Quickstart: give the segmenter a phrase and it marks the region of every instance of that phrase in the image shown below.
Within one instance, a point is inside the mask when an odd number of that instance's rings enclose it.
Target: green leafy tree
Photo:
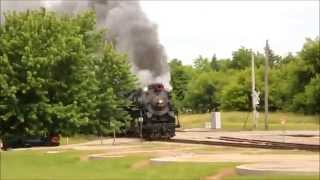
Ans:
[[[290,108],[293,111],[297,111],[315,114],[313,113],[319,114],[319,109],[317,108],[319,105],[319,101],[318,97],[319,95],[317,91],[319,87],[318,87],[320,72],[320,43],[319,38],[315,38],[315,40],[307,39],[302,49],[299,53],[299,58],[296,62],[296,68],[290,72],[295,75],[290,82],[291,88],[292,89],[296,88],[296,91],[292,95],[292,102]]]
[[[244,47],[242,47],[236,51],[235,50],[232,54],[232,60],[230,63],[229,68],[238,69],[244,69],[250,67],[251,67],[252,53],[252,51],[251,50]],[[264,54],[258,52],[254,52],[255,64],[256,67],[259,67],[264,66],[265,60]],[[275,62],[278,62],[280,57],[275,55],[274,54],[272,50],[270,56],[271,58],[270,63],[272,67]]]
[[[198,76],[191,80],[192,82],[193,83],[189,83],[187,94],[187,95],[184,102],[187,106],[197,112],[206,112],[211,111],[214,109],[218,109],[220,104],[220,99],[219,99],[222,86],[224,85],[223,79],[219,78],[220,74],[217,72],[210,71],[208,72],[204,72],[198,75]]]
[[[180,111],[182,111],[184,107],[184,105],[183,101],[186,95],[187,91],[188,83],[190,82],[192,74],[190,71],[190,67],[189,69],[188,66],[184,66],[181,61],[177,59],[173,59],[169,64],[170,65],[171,77],[171,84],[173,88],[172,92],[173,96],[173,99],[175,107]]]
[[[320,102],[320,84],[320,76],[318,75],[312,79],[310,83],[311,84],[306,85],[305,90],[304,92],[296,94],[294,97],[292,106],[294,109],[296,111],[313,114],[320,114],[319,104]]]
[[[82,83],[77,83],[83,74],[77,74],[76,70],[85,66],[84,46],[82,43],[82,38],[79,32],[80,27],[75,25],[76,22],[69,18],[62,20],[52,14],[42,10],[41,12],[29,11],[20,14],[10,13],[6,15],[6,23],[1,27],[0,42],[0,48],[1,64],[6,64],[6,67],[1,69],[1,76],[7,77],[1,85],[1,99],[2,107],[1,109],[2,133],[19,133],[26,134],[49,133],[54,128],[69,129],[63,133],[73,133],[71,131],[79,127],[81,123],[85,123],[86,119],[80,111],[80,109],[76,104],[78,99],[75,95],[75,91],[81,88]],[[12,91],[8,91],[7,87]]]
[[[214,54],[211,59],[210,64],[212,70],[218,71],[220,69],[217,57],[216,58],[216,54]]]
[[[178,92],[183,91],[183,98],[179,99],[180,107],[187,109],[191,109],[195,112],[205,112],[213,108],[216,103],[220,104],[221,109],[228,110],[239,110],[244,111],[251,110],[251,50],[241,46],[241,48],[233,52],[232,60],[226,59],[217,59],[215,56],[210,60],[201,56],[194,61],[193,67],[188,67],[182,64],[180,61],[172,62],[171,66],[174,92]],[[320,112],[317,108],[319,103],[317,97],[318,87],[320,54],[319,53],[319,37],[312,39],[307,39],[301,51],[296,55],[290,54],[283,58],[271,51],[270,57],[269,84],[269,111],[288,111],[310,113],[316,114]],[[254,52],[256,71],[256,88],[260,93],[260,103],[258,110],[264,110],[264,69],[265,57],[264,53]],[[179,78],[189,75],[191,80],[187,83]],[[184,73],[176,73],[176,67],[185,70]],[[177,85],[177,82],[181,82],[181,85]]]
[[[220,59],[218,60],[217,61],[218,66],[217,64],[218,68],[219,66],[219,71],[224,71],[224,72],[228,71],[231,67],[231,60],[229,59]]]
[[[211,66],[210,61],[208,58],[205,58],[201,56],[200,56],[196,59],[195,59],[193,63],[196,70],[200,72],[207,71],[211,70]]]
[[[296,61],[298,59],[291,53],[290,52],[287,56],[283,57],[280,63],[281,64],[287,64],[293,61]]]
[[[320,115],[320,78],[320,74],[317,74],[310,82],[305,88],[305,92],[304,94],[306,101],[304,101],[305,107],[305,112],[310,113],[316,114]]]
[[[301,51],[299,54],[299,55],[304,62],[305,62],[308,67],[308,68],[313,74],[320,73],[320,42],[319,37],[318,37],[313,40],[309,38],[307,38],[302,50]]]
[[[95,134],[104,135],[109,134],[114,130],[117,132],[124,132],[129,125],[130,116],[125,109],[129,104],[128,96],[132,91],[135,87],[136,78],[132,76],[130,71],[130,67],[127,61],[127,57],[116,52],[111,45],[107,45],[104,49],[102,56],[96,59],[94,64],[96,69],[96,77],[99,82],[95,93],[96,95],[96,101],[98,102],[94,108],[96,112],[92,118],[92,122],[89,126],[90,131],[88,131],[89,133],[94,132]]]
[[[243,111],[251,109],[251,104],[250,100],[251,92],[251,81],[249,68],[245,70],[239,71],[233,71],[233,76],[229,79],[228,83],[223,89],[221,93],[221,105],[222,109],[227,110],[238,110]]]
[[[246,47],[242,47],[236,51],[233,52],[232,55],[231,67],[235,69],[243,69],[250,66],[251,62],[251,52],[250,50],[245,48]]]
[[[81,132],[88,133],[104,134],[111,128],[109,124],[113,121],[121,122],[129,120],[123,108],[127,103],[123,95],[133,87],[134,82],[125,57],[115,52],[104,40],[104,33],[96,31],[95,16],[93,12],[84,13],[73,17],[69,16],[59,16],[43,9],[39,11],[30,11],[19,13],[12,12],[7,14],[5,23],[0,29],[0,125],[0,135],[11,134],[38,135],[57,131],[65,135],[70,135]],[[120,126],[125,123],[114,123]],[[105,66],[108,67],[104,73]]]

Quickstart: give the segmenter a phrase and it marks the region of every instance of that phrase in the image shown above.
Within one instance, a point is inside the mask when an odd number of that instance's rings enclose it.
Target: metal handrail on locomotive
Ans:
[[[153,140],[151,139],[168,139],[175,136],[176,118],[174,109],[171,100],[170,92],[165,89],[163,85],[164,84],[156,83],[148,86],[142,89],[137,90],[131,94],[130,99],[132,102],[132,106],[130,109],[130,113],[135,120],[133,125],[137,135],[138,134],[145,139]]]

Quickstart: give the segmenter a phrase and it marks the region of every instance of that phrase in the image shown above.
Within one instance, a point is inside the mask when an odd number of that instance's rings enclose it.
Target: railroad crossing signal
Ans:
[[[253,101],[253,102],[256,108],[259,104],[260,102],[260,96],[259,98],[260,93],[261,92],[257,91],[254,90],[252,95]]]

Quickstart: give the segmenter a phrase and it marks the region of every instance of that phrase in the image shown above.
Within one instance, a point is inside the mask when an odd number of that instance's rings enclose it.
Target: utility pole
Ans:
[[[2,0],[0,0],[0,27],[2,24]]]
[[[258,123],[257,125],[256,114],[256,108],[257,98],[259,98],[255,96],[257,96],[257,94],[255,90],[255,69],[254,54],[255,53],[251,52],[252,58],[251,57],[252,73],[252,95],[251,93],[252,101],[252,117],[253,125],[253,129],[257,129]]]
[[[265,103],[265,116],[264,120],[265,126],[265,130],[268,130],[268,112],[269,114],[268,110],[269,112],[268,101],[268,95],[269,91],[268,82],[269,65],[270,53],[270,48],[268,42],[268,40],[266,40],[265,55],[265,67],[264,78],[265,84],[264,82],[265,86],[265,95],[264,99]]]

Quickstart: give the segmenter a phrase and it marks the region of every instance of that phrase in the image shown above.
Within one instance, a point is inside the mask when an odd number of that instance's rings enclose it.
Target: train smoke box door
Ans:
[[[221,117],[220,112],[212,112],[211,119],[211,128],[214,129],[221,129]]]

